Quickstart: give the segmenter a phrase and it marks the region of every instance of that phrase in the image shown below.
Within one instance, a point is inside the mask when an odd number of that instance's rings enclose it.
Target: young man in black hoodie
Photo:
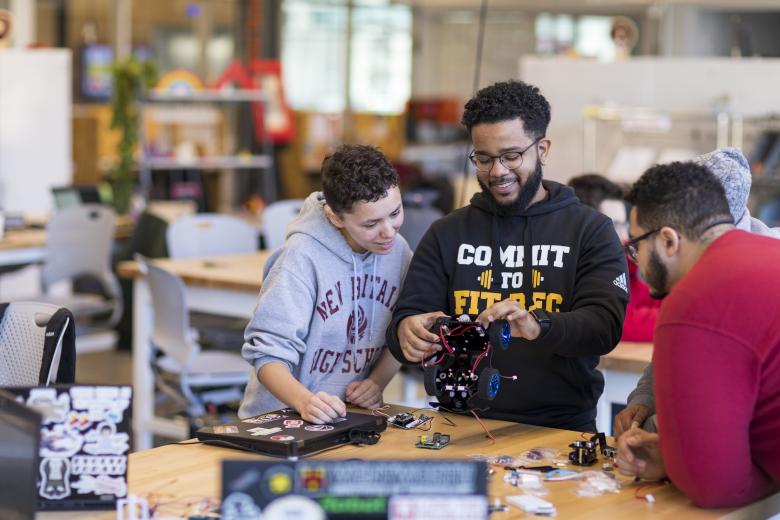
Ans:
[[[595,432],[596,403],[603,391],[603,376],[596,368],[600,356],[611,351],[620,339],[628,293],[627,268],[624,253],[610,219],[578,201],[570,187],[542,179],[542,167],[548,159],[551,141],[545,136],[550,117],[550,105],[536,87],[515,80],[484,88],[466,104],[462,122],[470,133],[474,149],[470,156],[483,191],[475,195],[468,206],[455,211],[433,224],[416,250],[387,333],[388,344],[395,357],[404,363],[417,363],[440,349],[438,336],[429,331],[438,315],[457,317],[464,315],[486,322],[507,316],[514,336],[508,350],[494,349],[492,363],[505,376],[495,400],[479,404],[488,407],[487,417],[545,426]]]

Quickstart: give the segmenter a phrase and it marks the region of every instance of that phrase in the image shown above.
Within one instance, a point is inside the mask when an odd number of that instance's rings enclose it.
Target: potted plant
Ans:
[[[137,105],[137,98],[143,91],[152,87],[156,80],[156,67],[152,61],[138,61],[134,56],[115,63],[113,70],[113,87],[111,128],[120,130],[120,139],[117,146],[119,160],[112,180],[113,200],[117,213],[124,214],[129,211],[131,197],[133,190],[133,168],[134,154],[138,139],[138,123],[139,113]]]

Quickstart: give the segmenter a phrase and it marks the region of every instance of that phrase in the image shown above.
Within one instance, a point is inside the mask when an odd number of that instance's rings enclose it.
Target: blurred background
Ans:
[[[689,157],[724,145],[739,146],[750,159],[755,179],[751,207],[755,213],[778,193],[775,172],[780,154],[777,125],[780,42],[780,3],[772,1],[664,1],[376,0],[0,0],[0,107],[0,206],[7,212],[49,213],[55,202],[48,192],[52,186],[96,184],[116,187],[117,176],[133,179],[126,203],[130,211],[139,212],[147,200],[190,200],[202,211],[260,213],[264,205],[279,199],[300,198],[318,187],[319,165],[329,150],[342,143],[370,143],[381,147],[399,166],[407,184],[433,187],[444,212],[461,203],[463,190],[475,189],[466,178],[468,144],[459,120],[463,104],[477,88],[513,77],[538,85],[553,105],[552,154],[545,176],[563,182],[583,172],[599,172],[619,182],[630,182],[653,162]],[[136,135],[123,138],[121,125],[111,128],[112,118],[132,124]],[[112,106],[112,95],[130,102]],[[128,80],[117,86],[117,72]]]

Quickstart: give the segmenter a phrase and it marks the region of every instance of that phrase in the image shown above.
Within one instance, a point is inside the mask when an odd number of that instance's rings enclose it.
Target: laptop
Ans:
[[[46,387],[4,387],[5,393],[13,395],[16,402],[38,412],[42,417],[39,430],[37,477],[33,489],[37,491],[37,509],[42,510],[68,510],[115,509],[117,499],[127,496],[127,459],[130,448],[131,406],[132,391],[130,386],[86,385],[58,385]]]
[[[38,454],[42,416],[31,408],[17,402],[14,395],[0,390],[0,518],[7,520],[25,520],[34,517],[37,503],[36,480],[38,465]]]
[[[246,450],[270,456],[295,459],[343,444],[354,443],[372,444],[378,441],[379,433],[387,428],[386,418],[378,416],[348,412],[344,418],[339,418],[336,422],[320,425],[308,423],[293,409],[282,409],[235,422],[219,425],[200,428],[196,433],[196,437],[204,443]]]
[[[57,187],[51,189],[55,204],[56,209],[60,210],[72,207],[76,207],[85,204],[95,203],[96,204],[102,203],[102,199],[97,185],[73,185],[75,186]]]

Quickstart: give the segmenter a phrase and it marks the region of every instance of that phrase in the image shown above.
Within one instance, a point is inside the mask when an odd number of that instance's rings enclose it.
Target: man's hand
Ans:
[[[383,403],[382,394],[382,390],[376,382],[369,377],[362,381],[353,381],[346,387],[346,400],[355,405],[365,408],[372,409],[381,407]]]
[[[647,432],[639,428],[635,427],[625,432],[618,440],[618,452],[616,464],[621,474],[635,476],[648,480],[660,480],[667,477],[659,444],[659,435]]]
[[[541,331],[541,327],[534,317],[527,311],[521,307],[517,301],[512,299],[506,299],[502,301],[494,304],[479,315],[477,319],[486,329],[493,322],[501,319],[505,319],[509,322],[511,331],[511,336],[522,338],[529,340],[535,340],[539,335]]]
[[[440,341],[439,336],[433,333],[429,330],[434,324],[436,319],[441,316],[446,316],[442,311],[436,311],[417,315],[409,316],[401,320],[398,326],[398,336],[401,349],[406,359],[412,362],[418,362],[437,351],[441,350],[441,346],[437,344]]]
[[[296,409],[305,421],[316,424],[323,424],[331,422],[338,417],[344,417],[346,414],[346,405],[337,397],[322,391],[310,394]]]
[[[630,404],[616,415],[614,422],[614,437],[617,439],[625,432],[634,427],[640,428],[645,421],[650,415],[650,409],[646,405],[636,404]]]

